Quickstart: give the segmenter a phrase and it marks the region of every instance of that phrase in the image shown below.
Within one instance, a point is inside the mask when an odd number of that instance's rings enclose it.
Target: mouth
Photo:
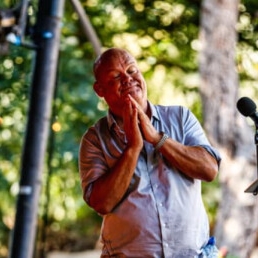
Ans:
[[[135,85],[133,86],[123,87],[121,90],[121,95],[124,96],[130,94],[132,96],[136,94],[140,91],[140,89],[139,85]]]

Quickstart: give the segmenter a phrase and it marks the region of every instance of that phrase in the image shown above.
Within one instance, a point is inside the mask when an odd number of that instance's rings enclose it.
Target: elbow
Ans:
[[[107,207],[101,206],[103,205],[99,206],[101,205],[97,205],[95,206],[91,206],[97,213],[103,216],[106,215],[111,212],[111,211],[112,210]]]
[[[88,197],[86,201],[89,206],[93,209],[99,214],[101,215],[105,215],[111,212],[114,208],[114,204],[113,199],[105,193],[104,194],[96,187],[94,187],[94,184],[92,184],[90,194],[86,197]]]
[[[214,174],[210,175],[209,175],[204,178],[204,181],[209,183],[210,182],[214,181],[216,177],[217,174],[213,175]]]
[[[207,169],[207,171],[203,179],[204,181],[209,182],[210,182],[214,181],[218,174],[218,167],[216,166],[212,166],[211,168]]]
[[[206,172],[204,176],[203,180],[207,182],[211,182],[215,180],[218,174],[219,167],[219,163],[218,162],[214,157],[210,156],[206,163],[206,165],[204,169],[205,172],[206,170]]]
[[[87,197],[85,193],[83,197],[83,198],[86,204],[94,210],[99,214],[101,215],[105,215],[111,212],[112,210],[108,205],[104,205],[106,204],[98,199],[94,200],[93,196],[92,195],[88,196]]]
[[[111,212],[112,212],[113,208],[114,207],[112,207],[105,202],[102,201],[98,199],[96,200],[93,199],[95,198],[90,198],[89,203],[88,203],[90,207],[94,209],[98,214],[102,215],[106,215]]]

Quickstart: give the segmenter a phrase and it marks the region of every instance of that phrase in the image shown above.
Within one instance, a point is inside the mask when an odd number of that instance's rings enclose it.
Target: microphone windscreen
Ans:
[[[243,97],[239,99],[237,103],[237,108],[241,114],[245,116],[249,116],[253,114],[256,110],[256,105],[250,98],[246,97]]]

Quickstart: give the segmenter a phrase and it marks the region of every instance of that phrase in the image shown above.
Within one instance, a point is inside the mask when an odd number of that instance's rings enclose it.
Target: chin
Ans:
[[[145,109],[147,101],[147,98],[141,94],[142,95],[132,95],[132,96],[139,105],[144,109]]]
[[[141,104],[143,100],[143,99],[142,95],[138,94],[137,94],[133,93],[135,94],[130,94],[135,101],[139,104]]]
[[[138,90],[133,91],[129,93],[136,101],[139,100],[143,99],[143,95],[141,90],[138,89]]]

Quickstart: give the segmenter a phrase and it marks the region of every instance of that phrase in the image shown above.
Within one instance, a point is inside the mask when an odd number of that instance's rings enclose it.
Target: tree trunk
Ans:
[[[204,127],[212,144],[218,147],[222,156],[222,161],[220,169],[219,178],[221,189],[221,198],[220,205],[217,216],[217,222],[215,228],[215,235],[217,239],[217,243],[219,247],[225,246],[231,255],[243,258],[248,258],[255,245],[256,236],[256,232],[258,228],[258,197],[244,191],[253,181],[257,179],[256,166],[256,151],[254,141],[254,133],[251,127],[247,124],[246,119],[237,112],[236,105],[238,94],[238,78],[235,61],[235,53],[237,38],[236,26],[237,22],[239,1],[235,0],[203,0],[202,7],[200,38],[202,48],[200,54],[201,94],[203,107]]]

